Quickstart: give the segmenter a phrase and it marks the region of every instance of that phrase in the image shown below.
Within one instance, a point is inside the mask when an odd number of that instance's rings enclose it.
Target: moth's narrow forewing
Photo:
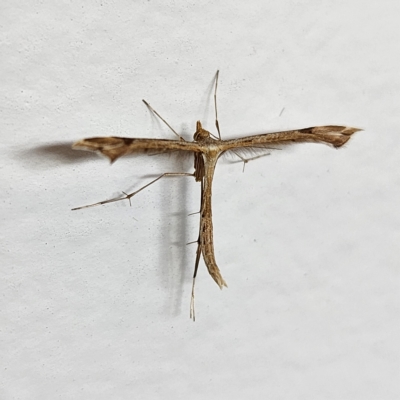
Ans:
[[[272,145],[279,145],[297,142],[308,142],[325,143],[335,147],[339,147],[345,144],[355,132],[360,131],[361,129],[343,126],[316,126],[318,127],[313,127],[289,131],[276,132],[258,135],[244,137],[236,139],[223,141],[221,144],[225,151],[227,150],[244,147],[260,147]]]
[[[92,151],[99,152],[109,158],[112,163],[118,158],[125,155],[139,152],[154,151],[166,152],[179,150],[182,151],[199,151],[199,146],[195,143],[176,140],[158,139],[132,138],[116,137],[96,137],[80,140],[73,144],[73,149]]]

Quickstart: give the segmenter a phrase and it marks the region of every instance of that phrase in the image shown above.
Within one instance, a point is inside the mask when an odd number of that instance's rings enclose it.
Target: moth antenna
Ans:
[[[152,108],[150,104],[143,99],[142,100],[144,103],[149,109],[152,112],[163,122],[167,125],[170,130],[182,141],[185,141],[184,138],[179,135],[166,121],[157,111]]]
[[[221,136],[218,118],[217,105],[217,91],[219,75],[219,70],[217,70],[215,78],[215,83],[214,98],[215,116],[215,125],[217,129],[219,140],[221,140]]]

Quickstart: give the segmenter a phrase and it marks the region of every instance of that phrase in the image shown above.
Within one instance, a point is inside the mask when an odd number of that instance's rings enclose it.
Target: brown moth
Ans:
[[[213,240],[212,208],[211,204],[212,192],[212,182],[215,168],[220,155],[230,151],[237,155],[245,163],[252,159],[244,159],[235,151],[245,148],[255,149],[266,148],[272,145],[279,145],[308,142],[329,144],[336,148],[343,146],[353,134],[361,129],[344,126],[321,126],[249,136],[222,141],[219,127],[216,97],[218,82],[219,71],[217,71],[215,78],[214,100],[215,114],[215,123],[218,134],[218,138],[203,128],[199,120],[196,124],[196,130],[193,137],[194,141],[187,141],[177,134],[167,122],[145,101],[146,106],[170,128],[178,138],[177,140],[138,138],[112,137],[96,137],[81,140],[73,144],[73,149],[94,151],[99,152],[106,156],[113,162],[120,157],[128,154],[151,151],[161,152],[176,151],[191,152],[194,156],[194,173],[165,173],[134,192],[120,197],[73,209],[75,210],[118,201],[130,198],[165,176],[193,176],[197,182],[201,182],[201,195],[200,224],[192,288],[190,311],[190,317],[195,320],[194,305],[194,286],[201,254],[209,273],[220,288],[227,287],[215,260]]]

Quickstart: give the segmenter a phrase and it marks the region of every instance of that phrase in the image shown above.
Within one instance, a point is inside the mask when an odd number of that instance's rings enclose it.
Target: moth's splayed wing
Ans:
[[[361,129],[342,126],[319,126],[295,130],[270,133],[245,137],[237,139],[223,141],[223,146],[226,150],[230,150],[244,148],[276,147],[276,145],[281,145],[293,143],[308,142],[323,143],[331,145],[335,147],[340,147],[346,143],[354,133],[361,130]]]
[[[113,137],[95,137],[81,140],[73,144],[73,149],[92,151],[99,152],[109,158],[112,163],[118,158],[130,154],[143,152],[162,153],[173,151],[195,151],[199,148],[195,143],[176,140],[156,139],[133,138]]]

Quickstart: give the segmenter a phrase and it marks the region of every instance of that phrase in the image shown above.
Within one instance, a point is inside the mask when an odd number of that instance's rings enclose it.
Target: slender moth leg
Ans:
[[[71,209],[74,210],[78,210],[105,204],[124,200],[128,199],[130,203],[130,198],[137,194],[146,188],[159,180],[164,177],[171,176],[195,176],[191,173],[164,173],[149,183],[142,187],[136,191],[129,194],[125,194],[125,196],[102,201],[92,204]]]

